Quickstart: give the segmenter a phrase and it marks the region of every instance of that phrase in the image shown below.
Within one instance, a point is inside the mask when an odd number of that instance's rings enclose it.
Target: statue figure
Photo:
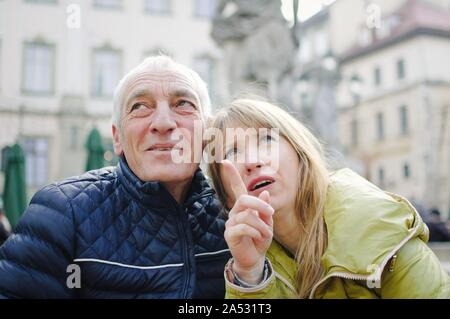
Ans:
[[[213,22],[212,37],[224,50],[225,68],[228,72],[227,79],[230,85],[230,94],[233,95],[241,91],[252,91],[248,86],[255,83],[265,85],[266,95],[275,101],[281,100],[279,91],[280,85],[293,69],[296,47],[289,28],[281,12],[281,1],[275,0],[220,0],[218,8],[218,13]]]

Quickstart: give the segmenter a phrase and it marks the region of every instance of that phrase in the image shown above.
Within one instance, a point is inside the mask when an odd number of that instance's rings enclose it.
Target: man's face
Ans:
[[[201,123],[200,101],[198,95],[186,77],[181,74],[168,71],[152,73],[140,75],[128,85],[124,95],[124,104],[120,122],[122,127],[116,128],[113,124],[114,147],[117,155],[124,154],[130,168],[141,181],[159,181],[165,183],[176,183],[190,180],[199,166],[194,160],[181,163],[174,162],[173,158],[177,155],[185,156],[188,151],[191,158],[200,155],[193,152],[202,152],[201,146],[198,150],[194,148],[194,122]],[[180,138],[184,139],[184,145],[188,144],[192,147],[179,149]]]

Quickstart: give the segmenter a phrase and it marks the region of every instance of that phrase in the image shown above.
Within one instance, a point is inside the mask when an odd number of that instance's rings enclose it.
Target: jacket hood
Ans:
[[[322,263],[327,273],[338,271],[343,271],[363,275],[371,275],[381,271],[388,259],[410,239],[415,236],[420,236],[423,241],[428,241],[428,229],[415,209],[407,200],[399,196],[385,192],[349,169],[343,169],[330,174],[330,181],[324,213],[328,236],[328,246],[322,258]]]

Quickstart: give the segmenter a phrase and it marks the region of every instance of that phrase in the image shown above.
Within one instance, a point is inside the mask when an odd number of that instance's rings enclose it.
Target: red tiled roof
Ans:
[[[390,44],[396,43],[406,36],[415,34],[413,33],[421,30],[436,31],[440,34],[445,34],[450,36],[450,12],[437,6],[422,0],[408,0],[404,5],[391,15],[399,17],[399,24],[391,30],[386,37],[373,39],[370,44],[363,46],[358,44],[348,51],[344,53],[341,60],[346,61],[351,59],[384,47]]]
[[[402,22],[395,32],[399,32],[418,27],[423,27],[450,31],[450,12],[449,12],[430,3],[417,0],[408,0],[403,7],[402,6],[396,14],[401,17]]]

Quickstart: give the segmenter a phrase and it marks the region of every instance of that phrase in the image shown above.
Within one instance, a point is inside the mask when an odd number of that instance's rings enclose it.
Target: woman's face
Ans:
[[[230,160],[238,171],[247,189],[248,194],[257,197],[266,189],[270,194],[270,203],[276,212],[276,215],[293,212],[295,208],[295,200],[299,182],[297,177],[300,166],[298,156],[291,144],[284,138],[277,134],[273,134],[272,130],[266,129],[261,130],[257,129],[247,130],[248,128],[237,125],[232,125],[227,129],[234,128],[242,129],[247,133],[236,134],[230,138],[231,134],[225,134],[224,141],[224,159]],[[236,200],[231,189],[230,185],[223,185],[228,196],[227,204],[228,208],[232,207]],[[223,168],[221,167],[220,174],[221,180],[225,182]]]

